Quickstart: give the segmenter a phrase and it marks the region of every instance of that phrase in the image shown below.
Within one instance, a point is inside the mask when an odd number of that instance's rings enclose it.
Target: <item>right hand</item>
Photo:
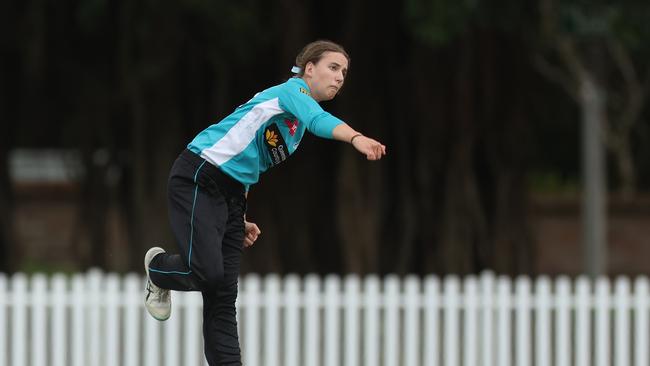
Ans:
[[[244,243],[243,243],[245,248],[251,247],[257,239],[261,232],[257,225],[255,223],[249,222],[245,220],[244,222],[245,224],[245,234]]]

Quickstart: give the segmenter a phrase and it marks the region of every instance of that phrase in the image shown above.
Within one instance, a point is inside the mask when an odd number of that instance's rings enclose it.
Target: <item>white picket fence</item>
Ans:
[[[400,365],[483,366],[570,366],[649,366],[649,282],[645,276],[632,281],[622,277],[611,283],[605,277],[597,280],[541,277],[534,280],[526,277],[511,278],[485,273],[477,277],[388,277],[326,276],[286,277],[249,275],[241,279],[238,313],[244,365],[254,366],[318,366],[395,366]],[[173,293],[173,315],[167,322],[157,322],[147,315],[142,305],[143,277],[133,274],[122,276],[93,271],[69,277],[15,274],[9,278],[0,273],[0,366],[48,365],[59,366],[207,365],[202,354],[201,295],[196,293]]]

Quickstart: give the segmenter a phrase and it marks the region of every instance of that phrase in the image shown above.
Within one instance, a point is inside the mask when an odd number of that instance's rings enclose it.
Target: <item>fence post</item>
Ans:
[[[143,306],[141,312],[142,314],[144,327],[143,332],[143,366],[160,366],[160,356],[161,322],[152,317]],[[184,302],[182,296],[176,296],[174,299],[174,309],[172,310],[177,312],[184,309]],[[179,346],[180,348],[180,340],[178,340]]]
[[[88,296],[87,310],[89,315],[88,330],[88,338],[89,346],[87,356],[89,361],[88,365],[99,365],[104,354],[101,349],[102,331],[102,318],[101,314],[104,307],[105,295],[102,290],[104,289],[104,277],[102,272],[97,269],[93,269],[87,272],[87,291],[86,296]]]
[[[597,278],[596,287],[596,302],[595,347],[596,358],[594,364],[597,366],[610,366],[610,361],[610,304],[609,300],[610,294],[610,286],[608,278],[603,277]],[[585,344],[589,338],[589,333],[587,329],[583,336]],[[586,360],[584,364],[586,366],[590,365],[589,360]]]
[[[86,340],[86,303],[86,288],[85,277],[81,274],[74,274],[72,281],[72,292],[71,296],[72,308],[72,340],[71,344],[72,350],[72,361],[73,366],[83,366],[88,365],[85,358]]]
[[[124,284],[124,319],[123,323],[124,335],[124,351],[123,364],[126,366],[138,366],[141,364],[140,357],[140,338],[141,332],[140,311],[144,300],[142,290],[145,280],[144,278],[131,272],[125,277]]]
[[[560,366],[569,366],[572,353],[570,335],[571,290],[571,282],[567,276],[561,276],[557,278],[555,286],[555,304],[556,310],[555,327],[556,331],[555,344],[555,365]]]
[[[384,308],[384,342],[383,346],[384,362],[385,366],[396,366],[399,361],[399,344],[400,340],[399,331],[399,298],[400,286],[399,279],[394,275],[390,275],[384,278],[384,294],[383,298]],[[378,279],[374,276],[369,276],[366,281],[367,285],[366,292],[366,302],[364,309],[366,315],[365,319],[366,325],[364,335],[366,342],[366,349],[365,366],[379,365],[378,359],[376,356],[381,348],[379,344],[379,334],[377,325],[379,322],[379,297],[375,297],[374,291],[379,291],[380,284]]]
[[[9,303],[8,298],[9,293],[7,287],[7,277],[2,273],[0,273],[0,366],[7,366],[7,358],[8,354],[7,349],[7,342],[9,338],[8,334],[7,317],[7,307]]]
[[[300,279],[296,274],[287,275],[284,281],[285,316],[284,358],[283,356],[284,361],[283,365],[288,366],[298,366],[299,364],[301,347],[300,346],[299,310],[300,302]]]
[[[459,365],[459,334],[460,288],[458,277],[453,275],[445,278],[443,285],[444,297],[443,307],[444,323],[444,334],[443,338],[444,350],[444,366],[455,366]]]
[[[26,332],[27,324],[27,279],[25,275],[21,273],[17,273],[12,278],[11,288],[12,294],[12,334],[11,341],[12,345],[11,362],[12,366],[27,366],[27,336]]]
[[[325,321],[324,328],[325,332],[324,357],[324,366],[337,366],[341,365],[340,352],[340,344],[341,340],[340,333],[340,322],[339,318],[340,310],[340,281],[338,276],[334,275],[328,275],[325,280],[325,297],[324,301],[325,309]]]
[[[316,366],[319,364],[320,356],[319,345],[320,325],[319,321],[320,293],[320,281],[318,276],[311,274],[306,276],[305,281],[305,328],[305,365],[310,366]]]
[[[69,337],[66,331],[68,322],[67,323],[68,293],[68,281],[66,276],[62,274],[55,274],[51,279],[51,285],[52,291],[51,295],[52,317],[52,325],[50,329],[50,336],[52,352],[52,366],[65,366],[70,364],[67,350],[68,345],[67,341]]]
[[[405,289],[404,293],[405,305],[404,340],[404,366],[416,366],[421,365],[420,350],[419,343],[420,345],[420,318],[421,298],[420,281],[418,277],[410,275],[406,277],[404,284]]]
[[[648,308],[649,304],[649,288],[648,279],[645,277],[638,277],[635,282],[634,289],[634,315],[635,319],[634,326],[635,366],[646,366],[649,364],[648,349],[647,345],[649,344]]]
[[[440,323],[439,319],[440,301],[440,281],[435,275],[430,275],[425,278],[424,285],[424,302],[425,310],[424,320],[425,324],[424,333],[424,366],[438,366],[440,358],[439,349],[440,351],[440,339],[439,335]]]
[[[512,342],[510,326],[511,328],[511,283],[509,278],[504,276],[500,276],[497,284],[498,298],[496,302],[497,310],[497,350],[497,365],[502,366],[511,366],[511,344]]]
[[[31,303],[32,307],[31,328],[31,332],[30,336],[31,342],[29,353],[32,356],[31,365],[36,366],[45,366],[47,354],[46,340],[47,336],[47,320],[46,316],[47,296],[48,292],[47,285],[47,279],[44,274],[35,274],[31,279]]]
[[[345,277],[344,292],[344,313],[345,321],[344,344],[345,348],[344,366],[357,366],[359,362],[359,350],[360,346],[359,337],[359,303],[360,283],[359,278],[352,274]]]
[[[464,301],[463,305],[465,317],[464,318],[463,344],[464,352],[463,365],[468,366],[474,366],[478,364],[477,328],[478,310],[478,287],[476,278],[473,276],[469,276],[465,278],[463,291],[464,295]]]
[[[537,279],[536,284],[535,325],[536,339],[536,366],[551,366],[551,349],[550,345],[551,333],[550,315],[551,309],[550,305],[551,301],[550,279],[546,276],[542,276]]]
[[[279,316],[280,286],[280,280],[278,276],[274,274],[270,274],[265,277],[264,284],[264,293],[265,297],[264,316],[265,320],[264,331],[264,356],[265,366],[277,366],[279,363],[279,351],[280,345],[279,340],[280,336],[279,329]]]
[[[379,325],[380,287],[379,278],[374,275],[370,275],[363,279],[363,322],[364,326],[363,331],[363,365],[370,366],[379,364],[379,355],[382,349],[379,344]],[[386,328],[383,333],[386,334],[390,331]],[[388,322],[384,322],[384,326],[388,326]],[[386,353],[386,346],[383,349]]]
[[[615,294],[614,298],[615,308],[615,327],[614,346],[615,366],[630,366],[630,323],[629,319],[630,301],[630,284],[628,278],[620,277],[616,280],[615,287]]]
[[[516,334],[515,338],[516,356],[516,366],[527,366],[531,364],[531,336],[532,324],[530,314],[531,309],[530,302],[531,283],[528,277],[524,276],[519,276],[516,281]]]
[[[590,282],[588,278],[584,276],[580,276],[576,281],[575,300],[575,308],[576,317],[575,334],[576,356],[576,366],[591,366],[590,352],[591,326],[590,327],[591,299],[591,295]],[[603,310],[606,310],[607,304]],[[599,366],[605,366],[601,364]]]
[[[243,360],[245,365],[255,366],[259,366],[259,349],[260,351],[259,332],[260,323],[259,316],[259,307],[260,301],[259,297],[260,289],[260,277],[256,274],[249,274],[244,278],[243,287],[245,296],[242,299],[244,307],[244,312],[245,320],[244,327]]]
[[[104,292],[105,298],[102,305],[105,305],[105,318],[106,322],[105,331],[105,366],[116,366],[120,364],[119,356],[120,352],[119,341],[119,312],[123,298],[120,288],[120,279],[115,273],[106,275],[106,287]]]
[[[481,355],[481,361],[483,366],[492,366],[494,361],[494,338],[495,336],[493,323],[494,315],[494,294],[495,290],[494,279],[494,273],[487,271],[482,273],[480,278],[481,286],[481,334],[482,338]]]

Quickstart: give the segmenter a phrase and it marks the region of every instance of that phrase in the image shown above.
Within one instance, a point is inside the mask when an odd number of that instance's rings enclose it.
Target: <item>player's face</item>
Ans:
[[[310,62],[306,66],[304,75],[305,80],[310,88],[312,97],[317,101],[326,101],[334,98],[343,85],[345,77],[347,73],[348,65],[348,59],[341,53],[328,51],[324,53],[319,61],[315,64]]]

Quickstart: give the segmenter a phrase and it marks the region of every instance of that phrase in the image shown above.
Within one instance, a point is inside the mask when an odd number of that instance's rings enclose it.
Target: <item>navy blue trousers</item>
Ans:
[[[235,302],[237,297],[241,255],[245,233],[244,222],[246,203],[243,186],[191,151],[185,149],[176,160],[171,170],[168,185],[168,201],[170,222],[179,250],[179,254],[162,253],[156,256],[149,265],[151,280],[161,288],[179,291],[201,291],[203,298],[203,331],[205,355],[210,365],[241,365],[241,355],[238,337]]]

